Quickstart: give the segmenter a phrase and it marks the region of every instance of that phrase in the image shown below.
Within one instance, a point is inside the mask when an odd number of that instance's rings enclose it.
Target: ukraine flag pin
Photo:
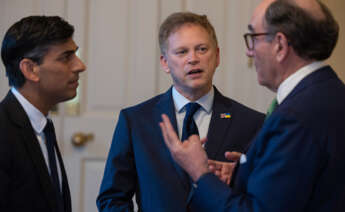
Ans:
[[[230,119],[231,118],[231,114],[229,113],[221,113],[220,116],[220,118]]]

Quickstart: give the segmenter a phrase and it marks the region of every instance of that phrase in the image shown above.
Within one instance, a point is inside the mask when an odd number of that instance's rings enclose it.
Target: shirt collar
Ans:
[[[47,122],[47,118],[34,106],[22,95],[13,87],[11,87],[11,91],[17,99],[24,109],[29,118],[31,124],[36,133],[40,134],[43,130]]]
[[[212,108],[214,96],[214,88],[212,87],[210,91],[206,94],[200,98],[196,101],[195,102],[201,105],[202,108],[208,113],[210,113]],[[190,102],[192,102],[186,98],[175,89],[175,87],[173,87],[172,92],[173,99],[175,107],[175,110],[180,113],[183,110],[184,106]]]
[[[287,78],[279,85],[277,93],[277,100],[278,104],[281,104],[284,100],[291,92],[297,85],[297,84],[307,76],[317,70],[326,65],[321,61],[317,61],[312,63],[311,63],[301,68]]]

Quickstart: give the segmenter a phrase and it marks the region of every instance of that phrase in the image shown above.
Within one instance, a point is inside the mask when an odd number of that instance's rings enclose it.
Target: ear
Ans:
[[[218,46],[216,49],[216,58],[217,56],[216,61],[216,67],[218,67],[220,63],[220,50]]]
[[[283,33],[279,32],[278,32],[275,37],[276,44],[274,49],[276,56],[277,61],[280,62],[284,61],[288,55],[289,51],[289,46],[287,38]]]
[[[170,69],[169,69],[167,60],[165,55],[162,54],[160,57],[160,61],[161,67],[166,73],[170,73]]]
[[[39,74],[38,76],[39,67],[36,62],[32,61],[31,59],[25,58],[20,61],[19,66],[20,69],[26,79],[26,80],[34,82],[38,82],[39,80]]]

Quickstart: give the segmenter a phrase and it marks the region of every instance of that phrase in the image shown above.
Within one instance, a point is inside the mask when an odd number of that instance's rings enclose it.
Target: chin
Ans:
[[[195,85],[189,86],[190,89],[196,91],[200,90],[204,90],[206,86],[202,85],[198,85],[194,84]]]
[[[63,100],[64,101],[72,100],[72,99],[76,97],[77,93],[76,92],[72,93],[68,95],[67,94]]]
[[[258,77],[258,81],[257,79],[259,85],[264,86],[264,82],[260,79]]]
[[[262,81],[258,80],[259,85],[269,88],[268,83],[267,83],[264,81]]]
[[[258,81],[259,85],[267,87],[267,82],[258,76]]]
[[[196,89],[200,89],[205,88],[209,86],[208,84],[209,84],[207,81],[203,80],[197,80],[193,81],[190,85],[191,88]]]
[[[259,73],[258,71],[257,73],[257,80],[259,84],[264,86],[266,84],[265,80]]]

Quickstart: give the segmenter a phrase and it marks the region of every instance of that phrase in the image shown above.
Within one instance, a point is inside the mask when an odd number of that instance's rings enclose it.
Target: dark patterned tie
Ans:
[[[58,175],[56,159],[55,152],[54,148],[56,144],[56,139],[55,130],[52,121],[49,119],[47,119],[47,123],[44,129],[44,131],[46,139],[46,144],[48,152],[48,158],[50,170],[50,175],[55,188],[58,191],[60,191],[60,187]]]
[[[44,133],[46,138],[46,143],[48,154],[48,159],[50,171],[50,174],[53,185],[56,192],[57,202],[57,211],[62,212],[64,211],[64,204],[63,195],[61,191],[60,193],[60,186],[57,168],[57,162],[55,152],[55,148],[58,148],[56,139],[55,130],[52,121],[49,119],[47,119],[47,123],[44,129]]]
[[[189,136],[194,134],[199,135],[198,129],[196,124],[193,118],[193,116],[195,113],[200,107],[201,106],[197,103],[191,102],[192,103],[188,103],[185,107],[186,107],[186,114],[183,122],[182,137],[182,141],[186,140]]]
[[[199,135],[198,129],[193,117],[195,113],[200,107],[201,106],[197,103],[189,103],[185,106],[186,108],[186,114],[183,122],[182,137],[182,141],[186,140],[190,136],[194,134]],[[187,187],[188,185],[187,190],[189,191],[187,199],[187,210],[188,212],[191,211],[190,206],[189,204],[194,192],[194,189],[192,185],[193,182],[192,181],[186,172],[183,172],[187,182],[188,180]]]

